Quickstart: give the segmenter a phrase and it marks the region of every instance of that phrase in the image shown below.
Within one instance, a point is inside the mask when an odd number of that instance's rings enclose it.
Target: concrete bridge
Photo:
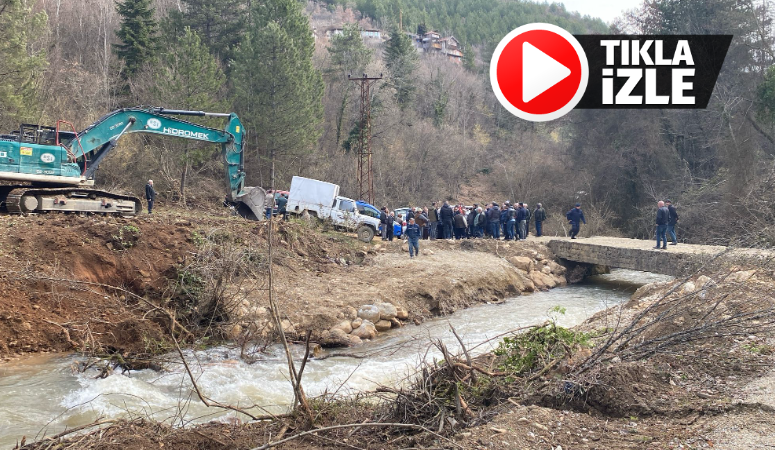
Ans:
[[[738,264],[742,266],[757,264],[774,257],[775,253],[756,249],[731,249],[721,246],[679,244],[675,246],[669,245],[666,250],[654,249],[655,241],[650,241],[623,238],[597,237],[571,239],[562,237],[544,237],[535,239],[544,243],[560,258],[570,261],[650,272],[676,276],[686,276],[711,261]]]

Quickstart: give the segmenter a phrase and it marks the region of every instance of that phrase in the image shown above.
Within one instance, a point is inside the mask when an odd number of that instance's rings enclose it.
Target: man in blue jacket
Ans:
[[[656,216],[656,244],[655,249],[666,249],[667,241],[666,236],[668,220],[669,220],[669,210],[665,205],[664,201],[658,201],[658,210]],[[660,248],[660,242],[662,242],[662,246]]]
[[[586,224],[586,222],[580,203],[576,203],[574,208],[569,211],[566,215],[566,219],[568,220],[571,225],[571,231],[570,233],[571,239],[575,239],[580,231],[580,222]]]
[[[519,240],[525,240],[527,233],[526,223],[528,216],[528,212],[523,203],[521,201],[517,209],[516,220],[519,237]]]
[[[414,218],[410,218],[405,233],[407,237],[410,259],[414,257],[415,255],[419,256],[419,241],[421,234],[420,228],[415,222]]]

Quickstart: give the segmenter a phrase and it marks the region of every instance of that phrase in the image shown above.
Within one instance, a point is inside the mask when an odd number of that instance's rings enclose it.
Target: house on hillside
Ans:
[[[463,55],[459,42],[454,36],[450,36],[442,38],[439,32],[433,31],[427,31],[424,35],[420,36],[416,34],[408,34],[412,39],[414,45],[419,51],[430,54],[441,55],[459,63],[462,59]]]

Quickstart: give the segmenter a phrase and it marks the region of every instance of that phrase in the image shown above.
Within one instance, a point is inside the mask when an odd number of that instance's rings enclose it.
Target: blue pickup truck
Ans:
[[[356,202],[356,206],[360,214],[367,215],[379,219],[380,215],[380,211],[374,206],[364,201],[358,200]],[[394,237],[399,238],[403,235],[403,224],[396,219],[394,223]]]

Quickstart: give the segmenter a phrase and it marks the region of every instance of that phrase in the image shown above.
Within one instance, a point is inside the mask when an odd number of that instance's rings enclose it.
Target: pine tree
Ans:
[[[114,50],[116,54],[124,63],[124,68],[121,75],[126,79],[130,78],[141,69],[144,64],[154,59],[158,48],[158,25],[154,17],[154,10],[152,6],[152,0],[125,0],[117,5],[117,10],[121,18],[120,28],[116,32],[116,36],[121,40],[122,44],[114,44]]]
[[[248,5],[251,0],[182,0],[186,6],[184,11],[172,11],[164,23],[165,34],[185,34],[185,27],[189,27],[199,35],[202,41],[219,60],[225,64],[235,57],[234,51],[239,44],[244,34],[244,30],[248,22]]]
[[[388,41],[384,52],[385,63],[389,73],[388,83],[394,88],[396,101],[402,109],[404,108],[412,101],[416,87],[414,76],[419,60],[418,52],[414,47],[410,37],[395,27]]]
[[[476,64],[475,51],[472,45],[463,45],[463,55],[462,62],[464,67],[468,70],[474,72],[476,71]]]
[[[241,115],[260,154],[270,158],[276,155],[296,155],[311,151],[321,134],[323,81],[320,72],[313,67],[312,60],[314,42],[308,20],[296,0],[265,0],[252,10],[252,21],[245,37],[238,50],[232,73],[236,109]]]
[[[186,27],[183,34],[161,57],[161,66],[154,78],[156,97],[163,100],[166,107],[190,110],[219,111],[225,108],[225,103],[221,98],[226,82],[226,78],[217,61],[209,52],[208,48],[201,40],[197,33]],[[182,140],[177,144],[180,148],[179,160],[182,165],[180,185],[180,200],[185,204],[185,194],[190,168],[210,160],[219,149],[215,145],[196,143],[189,140]]]
[[[32,1],[24,0],[0,0],[0,125],[3,131],[18,126],[19,122],[34,119],[38,110],[36,106],[37,83],[41,76],[46,63],[44,51],[33,47],[34,38],[45,33],[46,17],[44,12],[32,13]]]

